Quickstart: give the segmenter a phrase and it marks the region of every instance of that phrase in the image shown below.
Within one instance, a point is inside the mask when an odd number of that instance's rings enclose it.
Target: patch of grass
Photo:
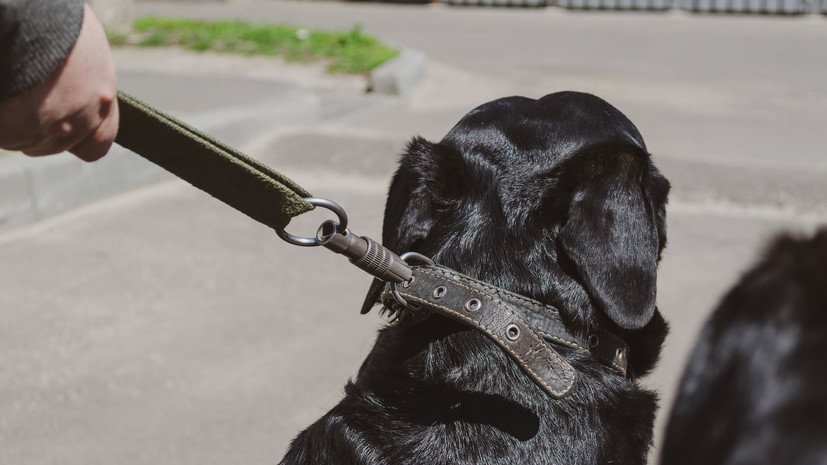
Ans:
[[[363,33],[359,25],[345,32],[332,32],[273,24],[262,24],[237,21],[203,21],[154,17],[145,17],[135,21],[132,33],[124,35],[118,34],[108,34],[111,45],[166,46],[178,46],[197,51],[205,50],[252,55],[280,55],[289,61],[306,62],[324,60],[329,62],[328,71],[357,74],[366,73],[400,53],[385,45],[376,38]]]

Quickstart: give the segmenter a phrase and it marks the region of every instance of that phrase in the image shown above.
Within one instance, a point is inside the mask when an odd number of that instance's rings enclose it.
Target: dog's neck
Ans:
[[[554,246],[556,237],[553,233],[547,241],[535,242],[525,245],[521,251],[509,251],[509,259],[497,259],[498,250],[490,250],[482,260],[480,251],[488,249],[469,239],[474,245],[445,247],[423,252],[437,263],[492,285],[560,309],[560,315],[569,331],[580,338],[586,338],[591,333],[599,329],[616,332],[617,327],[609,320],[600,318],[601,312],[595,308],[591,298],[570,264],[560,257]],[[438,238],[430,238],[429,243],[455,244],[459,241]],[[456,236],[470,238],[476,237],[477,233],[466,230]],[[494,243],[514,242],[519,240],[500,236]]]
[[[476,330],[500,347],[523,371],[527,376],[552,397],[559,398],[567,395],[573,386],[578,375],[575,369],[558,351],[560,347],[583,351],[626,377],[629,348],[618,336],[600,330],[590,333],[587,338],[579,338],[568,331],[556,308],[461,274],[439,265],[414,266],[412,278],[404,283],[388,285],[382,299],[384,306],[398,312],[405,308],[414,311],[429,311],[450,318]]]

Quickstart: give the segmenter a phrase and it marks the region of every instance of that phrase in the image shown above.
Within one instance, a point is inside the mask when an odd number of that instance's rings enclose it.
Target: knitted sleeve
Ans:
[[[0,0],[0,102],[7,100],[33,87],[46,79],[61,65],[75,43],[83,21],[84,0]]]

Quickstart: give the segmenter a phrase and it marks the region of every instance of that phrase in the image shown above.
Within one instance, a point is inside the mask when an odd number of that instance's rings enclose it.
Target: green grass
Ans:
[[[328,71],[357,74],[366,73],[397,55],[398,51],[386,46],[377,39],[362,32],[359,26],[345,32],[332,32],[273,24],[261,24],[238,21],[204,21],[150,17],[136,20],[132,33],[126,35],[108,34],[112,45],[134,45],[150,47],[161,46],[180,46],[191,50],[224,52],[251,55],[279,55],[289,61],[308,62],[323,60],[329,62]]]

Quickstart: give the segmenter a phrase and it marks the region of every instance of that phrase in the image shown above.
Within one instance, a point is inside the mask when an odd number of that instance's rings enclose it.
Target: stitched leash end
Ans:
[[[118,91],[120,126],[115,142],[136,153],[256,220],[276,230],[284,229],[294,217],[311,210],[315,207],[303,199],[311,194],[295,183],[266,165],[250,157],[198,130],[150,106],[125,92]]]

